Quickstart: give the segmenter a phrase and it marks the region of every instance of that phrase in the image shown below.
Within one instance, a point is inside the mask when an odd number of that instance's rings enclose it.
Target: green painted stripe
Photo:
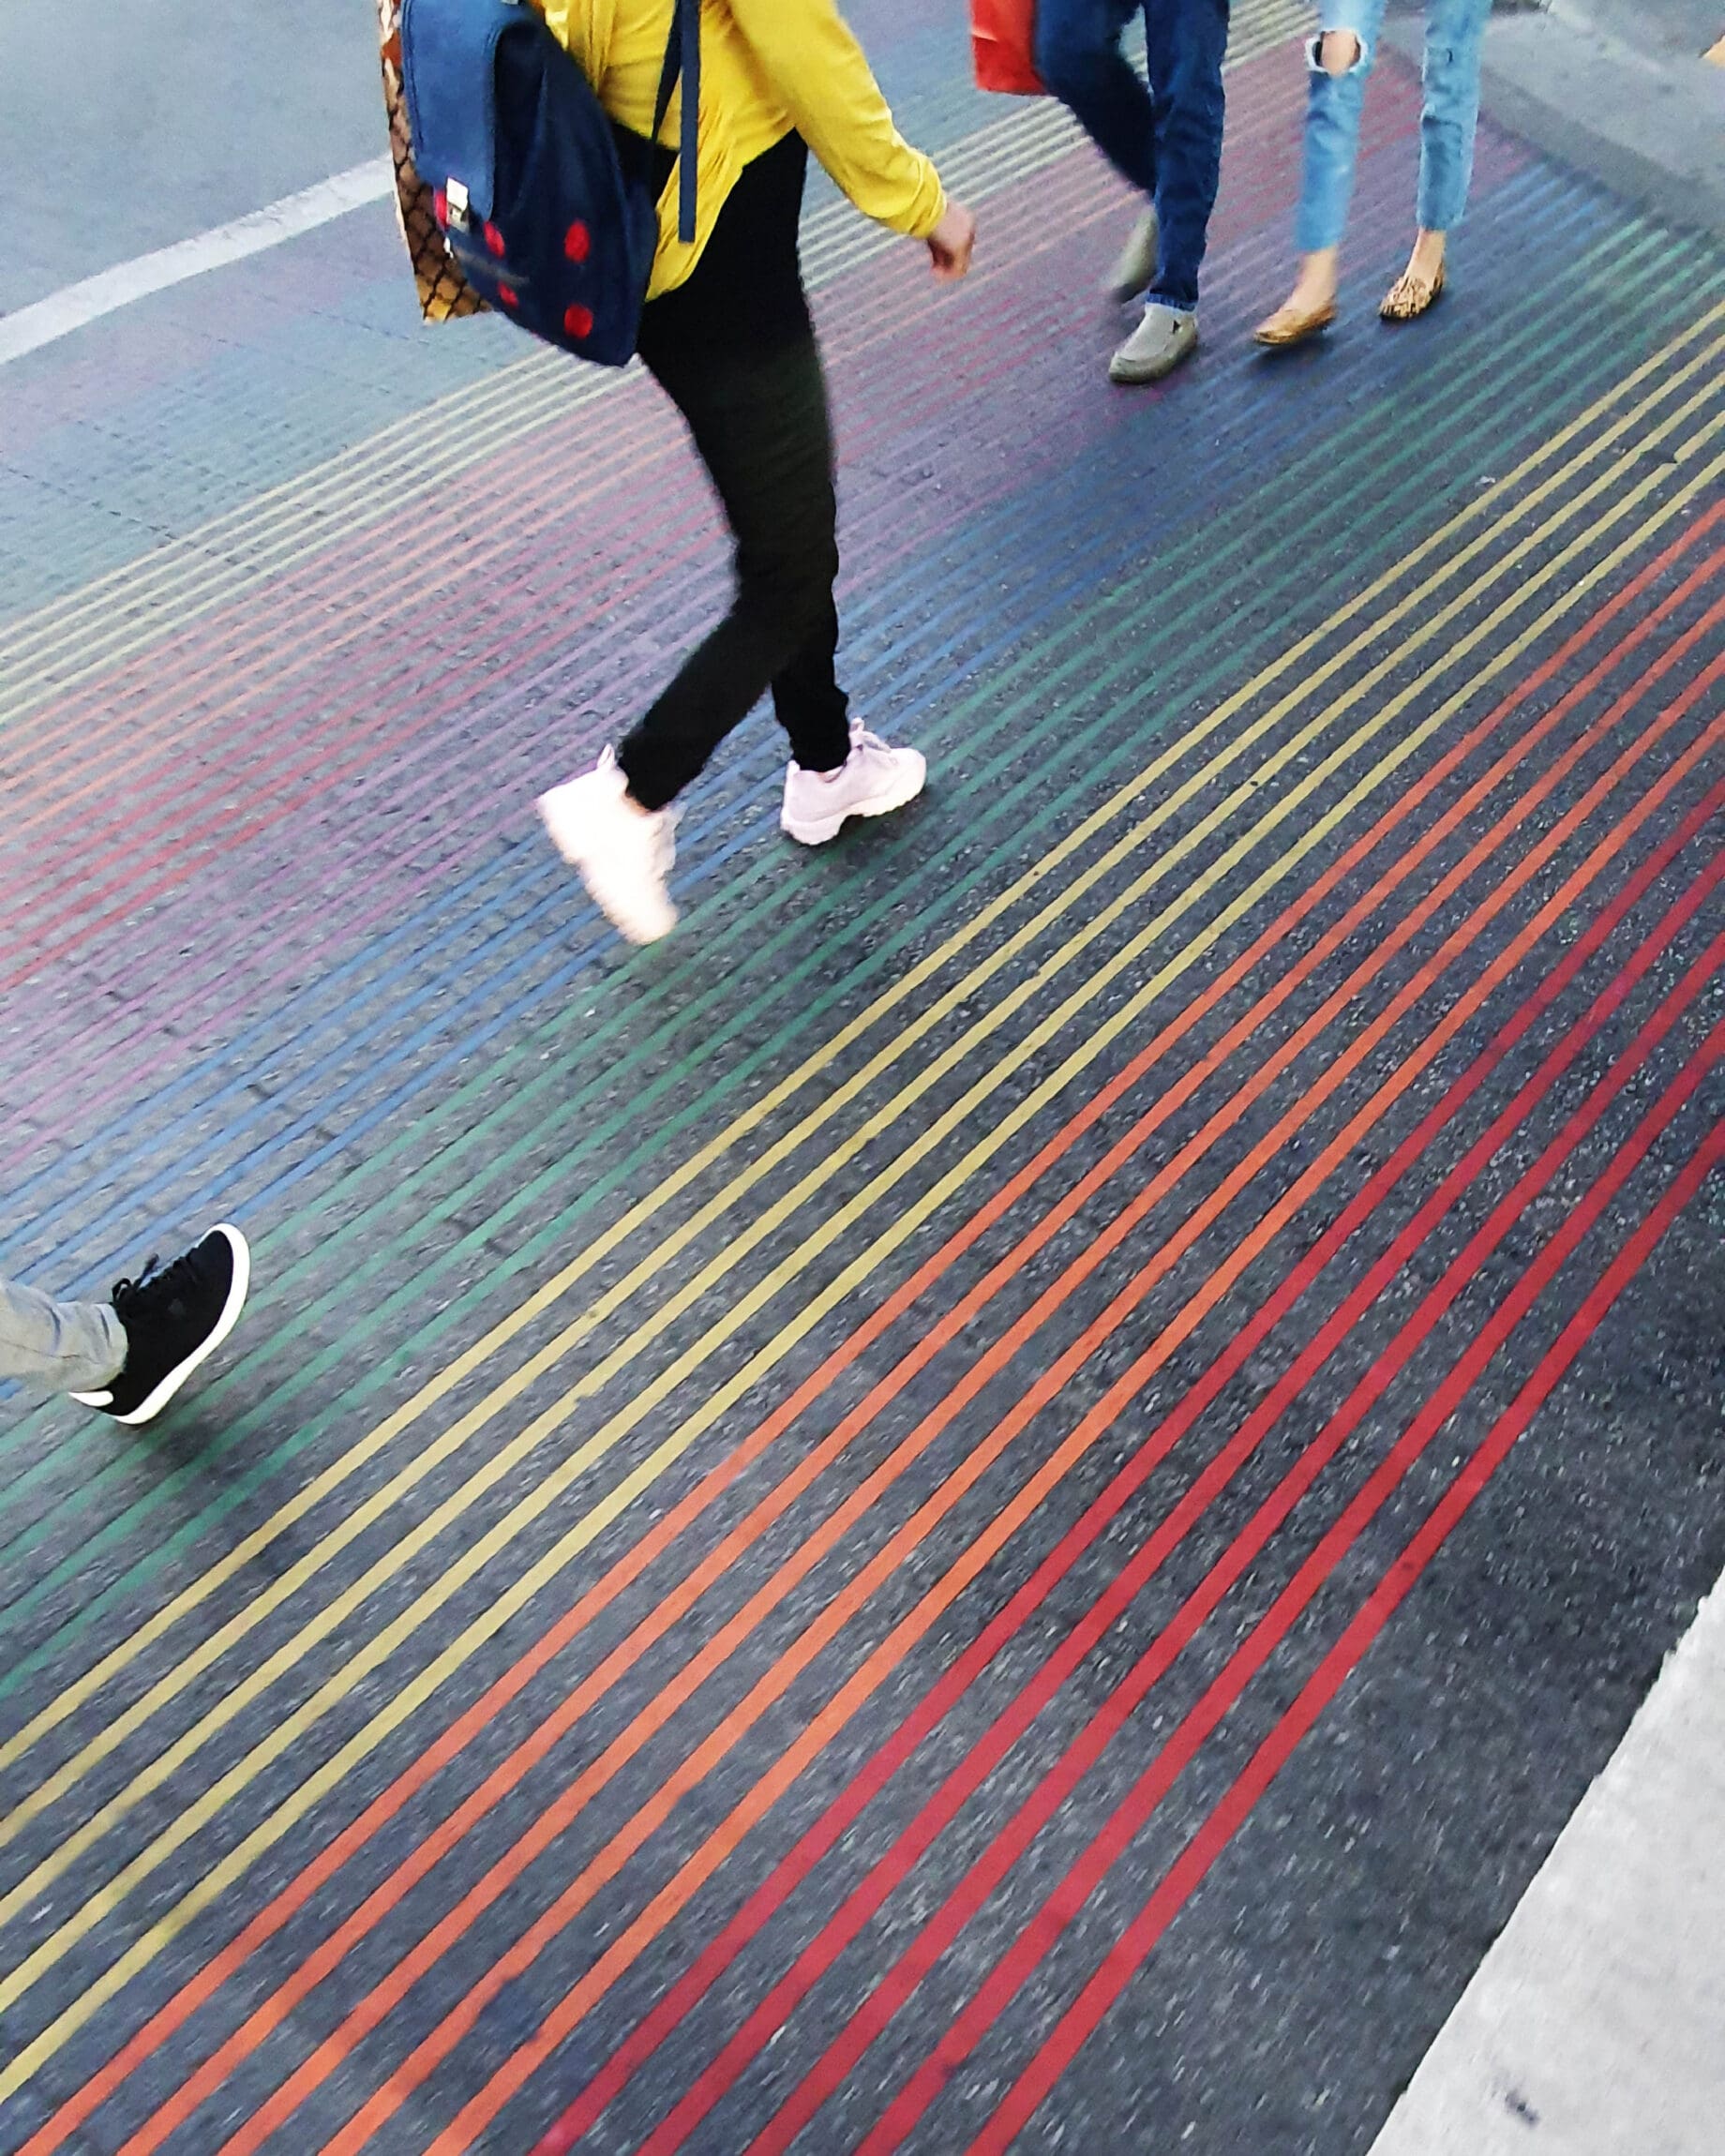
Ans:
[[[388,1365],[375,1367],[312,1425],[260,1464],[216,1505],[182,1527],[170,1542],[158,1547],[124,1580],[117,1581],[56,1636],[63,1640],[97,1621],[114,1597],[167,1562],[179,1550],[211,1525],[325,1430],[338,1413],[392,1379],[402,1359],[446,1333],[481,1299],[495,1293],[500,1280],[533,1263],[548,1247],[568,1241],[568,1230],[637,1168],[650,1148],[643,1146],[580,1195],[572,1205],[478,1288],[442,1312],[435,1324],[404,1344]],[[1340,530],[1348,530],[1347,512],[1358,500],[1371,499],[1382,508],[1387,476],[1375,424],[1389,415],[1387,404],[1355,423],[1354,446],[1344,457],[1338,444],[1305,460],[1314,473],[1321,467],[1333,493],[1339,468],[1346,461],[1369,466],[1366,485],[1334,502],[1333,513]],[[474,1231],[408,1289],[366,1318],[367,1331],[373,1336],[386,1316],[424,1291],[428,1278],[469,1253],[502,1222],[568,1179],[572,1162],[567,1159],[516,1193],[484,1229]],[[1100,786],[1107,771],[1141,753],[1146,735],[1140,732],[1059,797],[1046,800],[1040,813],[1021,828],[1028,843],[1037,831],[1069,814],[1073,801]],[[38,1583],[28,1598],[33,1608],[76,1569],[87,1565],[98,1548],[106,1548],[174,1492],[164,1484],[92,1542],[82,1543],[76,1558]],[[781,1036],[754,1053],[713,1091],[702,1094],[698,1107],[687,1108],[656,1136],[651,1151],[661,1151],[666,1141],[711,1115],[716,1097],[744,1083],[765,1058],[782,1054],[786,1041]],[[520,1114],[524,1098],[564,1086],[585,1056],[602,1052],[603,1042],[589,1035],[578,1041],[576,1055],[561,1069],[537,1073],[534,1081],[502,1111],[462,1134],[455,1149],[458,1154],[483,1135],[499,1116]],[[807,936],[806,893],[799,892],[794,920],[788,920],[764,948],[755,944],[759,921],[739,922],[735,934],[748,936],[758,969],[766,969],[774,992],[792,994],[803,967],[788,980],[772,977],[772,955],[786,949],[791,937]],[[285,1400],[314,1381],[338,1360],[345,1344],[338,1341],[233,1429],[218,1451],[242,1443],[261,1419],[276,1419]],[[838,997],[853,995],[866,973],[889,965],[908,939],[927,933],[927,916],[911,930],[902,931],[839,988],[831,989],[803,1011],[800,1030],[815,1025]],[[1217,595],[1214,561],[1163,590],[1153,608],[1142,608],[1122,626],[1152,615],[1167,642],[1178,643],[1181,619],[1167,616],[1168,598],[1183,584],[1199,587],[1207,613],[1213,609]],[[1507,372],[1502,352],[1490,355],[1490,386],[1470,402],[1489,405],[1492,423],[1490,446],[1494,455],[1503,453],[1503,412],[1514,377]],[[1097,623],[1119,604],[1117,593],[1083,612],[1068,628],[1069,638],[1081,640],[1082,650],[1066,666],[1087,668],[1086,686],[1094,690],[1096,681],[1088,671],[1096,643]],[[976,741],[968,711],[997,711],[996,731],[1012,728],[1016,711],[998,711],[999,678],[992,678],[946,721],[947,727],[964,726],[968,741]],[[540,1128],[487,1168],[462,1190],[449,1194],[425,1220],[443,1219],[488,1181],[503,1173],[527,1145],[544,1143],[545,1130]],[[462,1089],[441,1114],[443,1119],[454,1115],[466,1099],[496,1083],[499,1073],[533,1056],[532,1043],[511,1051],[502,1063]],[[1029,698],[1046,703],[1049,688],[1046,645],[1038,645],[1002,671],[1005,680],[1034,666],[1038,671]],[[1220,665],[1184,689],[1168,683],[1167,696],[1205,694],[1242,666],[1241,651],[1236,643]],[[1036,736],[1013,733],[1009,753],[978,769],[966,794],[982,791],[1010,759],[1023,755]],[[423,1142],[423,1120],[368,1162],[367,1174],[387,1176],[392,1158],[410,1141]],[[587,1142],[574,1157],[606,1144],[607,1136],[639,1114],[640,1100],[632,1100],[626,1115],[605,1126],[582,1126]],[[761,1005],[737,1011],[733,1004],[730,1024],[702,1043],[705,1055],[759,1016]],[[655,1082],[654,1096],[673,1085],[687,1087],[699,1068],[698,1059],[684,1058]],[[405,1202],[423,1179],[449,1164],[447,1159],[430,1162],[387,1194],[386,1203]],[[970,891],[995,870],[987,863],[950,889],[942,911],[962,905]],[[317,1308],[324,1310],[352,1296],[355,1280],[369,1279],[383,1261],[372,1261],[338,1289],[330,1291]],[[771,872],[772,862],[762,860],[731,883],[727,897],[750,889]],[[1416,527],[1432,514],[1428,484],[1420,478],[1408,524]],[[327,1244],[278,1282],[283,1290],[310,1266],[326,1269],[332,1246]],[[0,1690],[8,1691],[42,1660],[52,1642],[47,1642],[8,1676]],[[1034,798],[1036,783],[1028,780],[1000,798],[996,815],[1004,817],[1020,798]],[[633,1053],[638,1058],[652,1042],[662,1042],[673,1026],[687,1025],[693,1013],[682,1011]],[[1284,640],[1290,629],[1285,619],[1261,634],[1256,650]],[[343,1204],[351,1202],[354,1178],[350,1177],[339,1192],[317,1201],[303,1219],[338,1197]],[[863,930],[892,901],[880,898],[855,917]],[[1231,624],[1192,644],[1189,651],[1205,651],[1234,632]],[[1119,726],[1118,711],[1092,724],[1088,737]],[[1566,382],[1575,383],[1577,352],[1566,347]],[[1065,754],[1082,757],[1087,735],[1069,739]],[[826,902],[825,913],[844,905],[848,891],[843,885]],[[548,1030],[550,1039],[565,1033],[577,1021],[560,1018]],[[562,1120],[582,1122],[579,1101],[568,1104]],[[1289,473],[1277,482],[1298,499],[1298,477]],[[1115,669],[1142,669],[1138,656],[1131,653]],[[734,997],[737,978],[734,972],[726,979],[725,996]],[[1265,528],[1253,522],[1252,544],[1262,545]],[[1348,564],[1356,576],[1373,565],[1370,560]],[[45,1521],[33,1530],[33,1546],[46,1531]],[[248,1359],[253,1368],[268,1348],[261,1347]],[[345,1229],[343,1236],[360,1233],[360,1222]],[[615,1025],[623,1026],[634,1013],[620,1013]],[[1378,542],[1382,549],[1393,549],[1393,538]],[[1698,295],[1692,284],[1686,297],[1692,304]],[[1619,349],[1612,354],[1619,368],[1624,363]],[[25,1613],[22,1602],[14,1610],[14,1619]],[[617,1076],[615,1068],[603,1073],[608,1081]],[[176,1478],[181,1487],[192,1477]],[[1584,402],[1585,389],[1575,393]],[[1059,724],[1058,713],[1048,724]]]

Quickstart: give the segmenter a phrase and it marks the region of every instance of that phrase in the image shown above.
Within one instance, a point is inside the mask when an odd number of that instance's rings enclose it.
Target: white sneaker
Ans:
[[[1147,305],[1142,321],[1130,337],[1115,352],[1109,366],[1109,378],[1118,384],[1141,384],[1161,381],[1190,356],[1199,344],[1195,314],[1153,302]]]
[[[1104,288],[1107,296],[1122,306],[1140,295],[1150,284],[1157,272],[1160,251],[1160,222],[1157,208],[1152,204],[1143,213],[1112,268]]]
[[[781,820],[782,831],[801,844],[815,846],[832,839],[850,816],[878,816],[903,807],[922,791],[926,776],[926,760],[920,751],[909,748],[893,748],[853,718],[850,723],[851,748],[846,763],[831,774],[806,771],[793,761],[788,770]]]
[[[648,812],[629,799],[623,774],[608,746],[594,770],[545,794],[537,804],[548,831],[563,860],[578,871],[592,897],[617,928],[631,943],[645,944],[668,935],[679,919],[666,885],[674,861],[674,809]]]

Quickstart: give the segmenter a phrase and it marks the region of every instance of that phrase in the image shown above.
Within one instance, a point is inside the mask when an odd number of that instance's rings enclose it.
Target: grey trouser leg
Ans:
[[[59,1392],[98,1391],[109,1385],[123,1367],[128,1350],[125,1331],[113,1309],[105,1304],[58,1302],[29,1287],[0,1278],[0,1378],[19,1378],[39,1388]]]

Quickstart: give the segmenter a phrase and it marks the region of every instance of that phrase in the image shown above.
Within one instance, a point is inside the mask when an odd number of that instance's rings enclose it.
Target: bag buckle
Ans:
[[[469,191],[464,184],[453,177],[448,180],[445,191],[449,226],[465,232],[471,229],[471,214]]]

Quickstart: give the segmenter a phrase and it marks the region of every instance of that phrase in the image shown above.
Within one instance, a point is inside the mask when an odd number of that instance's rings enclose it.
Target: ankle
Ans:
[[[1303,255],[1299,262],[1294,290],[1295,298],[1303,303],[1331,301],[1336,295],[1339,284],[1339,252],[1333,248]]]
[[[1409,272],[1423,278],[1432,278],[1444,267],[1447,249],[1447,233],[1423,230],[1418,233],[1409,260]]]

